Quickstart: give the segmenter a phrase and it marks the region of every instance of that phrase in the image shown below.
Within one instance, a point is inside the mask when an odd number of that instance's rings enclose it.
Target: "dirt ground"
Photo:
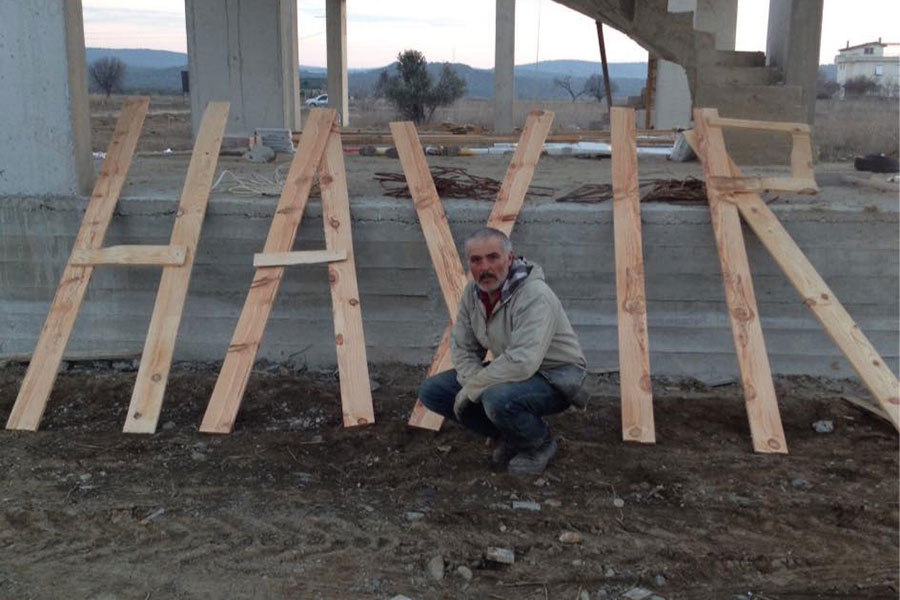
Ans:
[[[254,371],[233,435],[212,437],[196,431],[217,374],[213,366],[187,364],[175,367],[156,436],[127,435],[120,432],[136,372],[131,361],[69,364],[57,381],[39,433],[0,433],[0,597],[4,599],[319,598],[533,598],[617,598],[639,586],[666,598],[740,599],[898,598],[898,436],[889,424],[839,399],[844,395],[867,396],[855,382],[793,378],[776,381],[790,455],[754,455],[740,389],[662,380],[653,382],[658,444],[643,446],[620,442],[616,375],[591,375],[592,402],[586,411],[571,410],[552,419],[561,446],[557,460],[542,477],[516,478],[487,468],[489,448],[451,423],[439,434],[410,429],[404,424],[424,369],[381,365],[373,374],[376,424],[361,429],[341,429],[338,384],[333,373],[290,372],[275,366]],[[25,370],[21,364],[0,368],[0,420],[7,418]],[[488,546],[513,549],[516,563],[505,567],[484,559]],[[442,581],[430,576],[426,564],[439,555],[445,566]],[[812,422],[832,420],[834,433],[815,433]],[[537,502],[541,510],[513,509],[513,501]],[[560,543],[562,532],[578,532],[581,543]],[[458,567],[471,569],[471,582],[458,573]]]

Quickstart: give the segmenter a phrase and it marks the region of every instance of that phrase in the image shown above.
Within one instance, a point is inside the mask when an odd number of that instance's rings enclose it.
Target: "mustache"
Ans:
[[[479,278],[479,281],[483,281],[487,279],[496,279],[498,278],[494,275],[489,273],[484,273],[486,274],[482,274]]]

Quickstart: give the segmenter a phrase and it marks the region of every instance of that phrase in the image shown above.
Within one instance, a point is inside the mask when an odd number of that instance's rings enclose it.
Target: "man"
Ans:
[[[558,298],[545,282],[541,268],[513,255],[511,241],[502,231],[483,227],[465,242],[466,257],[472,280],[463,291],[457,318],[452,330],[450,348],[454,369],[428,378],[420,386],[419,397],[427,408],[497,442],[492,458],[495,465],[515,474],[534,474],[542,472],[558,448],[542,417],[563,411],[576,400],[585,376],[585,360],[576,336]],[[487,350],[494,359],[484,363]]]

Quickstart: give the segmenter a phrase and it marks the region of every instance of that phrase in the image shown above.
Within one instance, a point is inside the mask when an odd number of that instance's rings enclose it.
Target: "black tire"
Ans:
[[[900,162],[895,158],[881,154],[871,154],[864,157],[856,157],[854,161],[854,166],[857,171],[865,171],[877,173],[895,173],[900,172]]]

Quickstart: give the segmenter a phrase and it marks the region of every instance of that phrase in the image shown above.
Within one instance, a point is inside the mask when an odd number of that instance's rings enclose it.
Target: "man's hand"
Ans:
[[[461,421],[462,414],[472,402],[469,397],[465,389],[463,388],[456,395],[453,409],[457,419]]]

